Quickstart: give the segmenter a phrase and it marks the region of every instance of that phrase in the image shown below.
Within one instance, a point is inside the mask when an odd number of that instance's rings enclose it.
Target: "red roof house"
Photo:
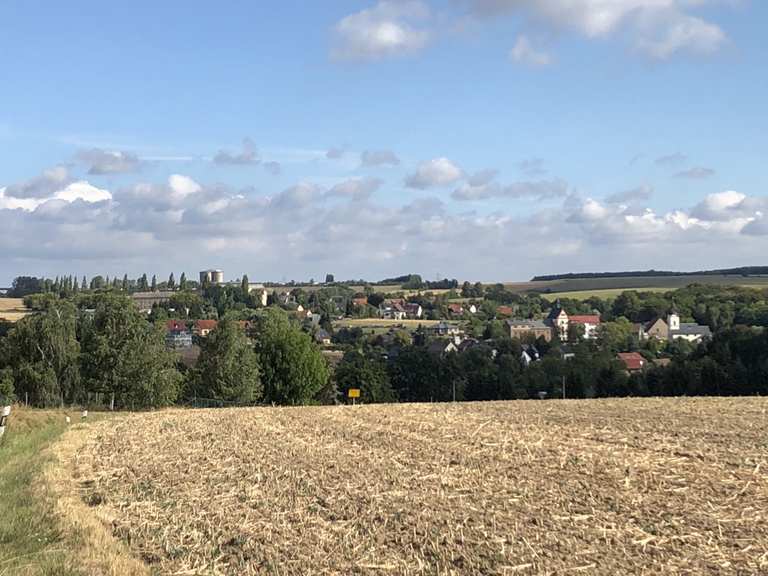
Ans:
[[[169,332],[185,332],[188,330],[186,322],[179,320],[168,320],[166,323],[166,330]]]
[[[643,370],[647,363],[646,359],[640,354],[636,352],[629,353],[618,353],[618,359],[622,361],[625,367],[628,372],[637,372]]]
[[[218,324],[217,320],[197,320],[195,323],[195,333],[201,336],[207,336],[210,332],[216,328]]]
[[[512,316],[514,312],[512,308],[509,306],[499,306],[496,310],[497,315],[502,316]]]

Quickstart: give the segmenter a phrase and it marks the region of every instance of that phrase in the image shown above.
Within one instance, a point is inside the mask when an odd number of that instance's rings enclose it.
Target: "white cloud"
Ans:
[[[715,175],[715,170],[709,168],[703,167],[695,167],[676,173],[675,176],[677,178],[692,179],[705,179]]]
[[[335,57],[341,59],[363,60],[402,55],[419,51],[426,46],[430,37],[430,31],[421,25],[431,15],[427,4],[418,0],[380,0],[374,6],[347,16],[338,22],[334,28],[335,44],[331,54]]]
[[[527,64],[533,66],[545,66],[551,64],[552,59],[549,53],[543,50],[537,49],[533,46],[529,38],[525,35],[519,35],[510,53],[510,58],[517,63]]]
[[[722,221],[745,216],[745,207],[747,214],[750,210],[744,204],[747,199],[745,194],[734,191],[725,191],[707,195],[703,201],[693,207],[691,213],[700,218],[713,221]]]
[[[611,243],[616,245],[629,244],[645,244],[658,247],[662,242],[666,250],[679,243],[700,243],[713,250],[720,242],[730,241],[745,234],[748,226],[760,218],[761,212],[759,208],[768,207],[768,199],[747,196],[732,190],[708,195],[702,202],[688,210],[674,210],[661,215],[649,208],[639,213],[629,210],[626,206],[605,204],[590,198],[571,205],[566,216],[568,223],[578,225],[591,241],[596,244]],[[692,252],[691,257],[698,256]]]
[[[704,4],[708,0],[466,0],[474,14],[480,17],[493,17],[504,13],[523,12],[555,28],[572,30],[589,39],[598,39],[621,34],[627,37],[636,48],[654,58],[665,59],[679,52],[710,53],[719,49],[726,40],[725,33],[716,25],[690,14],[691,9]]]
[[[168,180],[168,185],[171,191],[171,195],[176,199],[183,199],[189,196],[200,192],[202,188],[200,184],[199,184],[189,177],[177,174],[172,174]]]
[[[232,152],[225,150],[220,150],[213,158],[214,163],[222,165],[251,165],[256,164],[260,161],[258,152],[253,141],[246,137],[242,143],[242,148],[240,152]]]
[[[409,175],[406,179],[405,183],[407,187],[418,189],[424,189],[449,185],[454,183],[462,179],[464,175],[461,169],[448,159],[444,157],[440,157],[421,163],[413,174]]]
[[[673,267],[701,268],[730,266],[735,253],[741,261],[758,261],[768,248],[768,198],[730,191],[711,194],[696,205],[663,212],[648,208],[643,194],[631,195],[635,206],[573,196],[565,182],[554,180],[497,184],[493,170],[465,176],[460,184],[470,188],[469,198],[543,198],[559,199],[532,215],[523,215],[514,201],[503,202],[493,211],[457,210],[455,203],[422,196],[402,206],[392,200],[380,201],[371,193],[387,189],[378,179],[347,179],[327,189],[306,181],[271,195],[202,184],[180,173],[161,183],[146,182],[110,193],[85,182],[68,183],[45,198],[17,199],[0,190],[0,269],[21,273],[124,273],[186,270],[188,274],[206,263],[207,254],[217,254],[217,265],[237,273],[258,271],[263,279],[318,277],[331,266],[337,277],[379,278],[409,270],[485,281],[522,279],[534,273],[585,269]]]
[[[637,47],[657,59],[665,59],[679,52],[684,51],[701,54],[708,54],[717,51],[726,41],[725,33],[717,26],[698,18],[675,13],[674,18],[658,32],[650,32],[637,39]]]
[[[62,188],[51,193],[45,197],[37,197],[21,198],[13,196],[10,188],[0,188],[0,210],[22,210],[30,212],[36,210],[47,202],[56,201],[60,203],[70,204],[78,200],[88,203],[95,203],[112,200],[111,192],[96,187],[85,181],[70,182]]]
[[[6,197],[23,198],[44,198],[48,197],[71,181],[67,167],[59,165],[45,170],[41,175],[21,183],[8,185],[5,189],[5,193]]]
[[[332,187],[325,195],[329,197],[345,198],[357,201],[366,200],[377,190],[381,187],[383,181],[376,178],[367,178],[365,179],[350,179],[339,183]]]
[[[543,200],[564,197],[568,192],[567,183],[561,180],[524,181],[503,185],[490,181],[475,185],[470,181],[461,184],[452,194],[453,199],[459,201],[476,201],[494,198],[508,198],[512,199],[531,198],[538,200]]]
[[[93,148],[86,150],[81,150],[77,155],[77,160],[82,163],[88,165],[88,174],[95,175],[118,174],[136,172],[140,166],[140,162],[137,156],[131,152],[106,150],[98,148]]]
[[[53,199],[62,200],[69,203],[79,200],[89,203],[108,201],[112,199],[112,194],[108,191],[94,186],[85,181],[79,181],[70,184],[62,190],[55,193]]]
[[[395,166],[400,164],[400,160],[394,152],[390,150],[366,150],[361,153],[361,162],[362,166],[370,167],[387,166]]]

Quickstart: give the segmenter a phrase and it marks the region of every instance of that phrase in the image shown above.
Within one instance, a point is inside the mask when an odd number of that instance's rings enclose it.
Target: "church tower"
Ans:
[[[667,322],[670,332],[675,332],[680,330],[680,318],[678,314],[674,308],[670,313],[667,318]]]

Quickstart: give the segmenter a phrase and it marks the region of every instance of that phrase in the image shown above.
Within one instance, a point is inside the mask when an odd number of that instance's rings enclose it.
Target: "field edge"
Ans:
[[[127,546],[114,536],[111,530],[111,519],[103,508],[89,506],[81,497],[81,482],[76,473],[78,453],[94,430],[89,426],[75,426],[63,434],[45,450],[50,457],[38,480],[37,490],[53,508],[53,512],[65,539],[70,546],[69,553],[77,568],[85,573],[112,576],[150,576],[150,571],[144,563],[132,556]]]

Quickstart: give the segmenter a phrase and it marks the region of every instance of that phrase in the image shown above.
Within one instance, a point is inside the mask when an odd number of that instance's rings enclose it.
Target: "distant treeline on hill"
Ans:
[[[649,270],[643,271],[609,272],[585,273],[572,273],[535,276],[531,281],[545,281],[577,279],[613,278],[634,277],[661,277],[684,276],[726,276],[730,275],[741,276],[747,276],[768,275],[768,266],[753,266],[751,267],[743,267],[724,269],[689,272]]]

